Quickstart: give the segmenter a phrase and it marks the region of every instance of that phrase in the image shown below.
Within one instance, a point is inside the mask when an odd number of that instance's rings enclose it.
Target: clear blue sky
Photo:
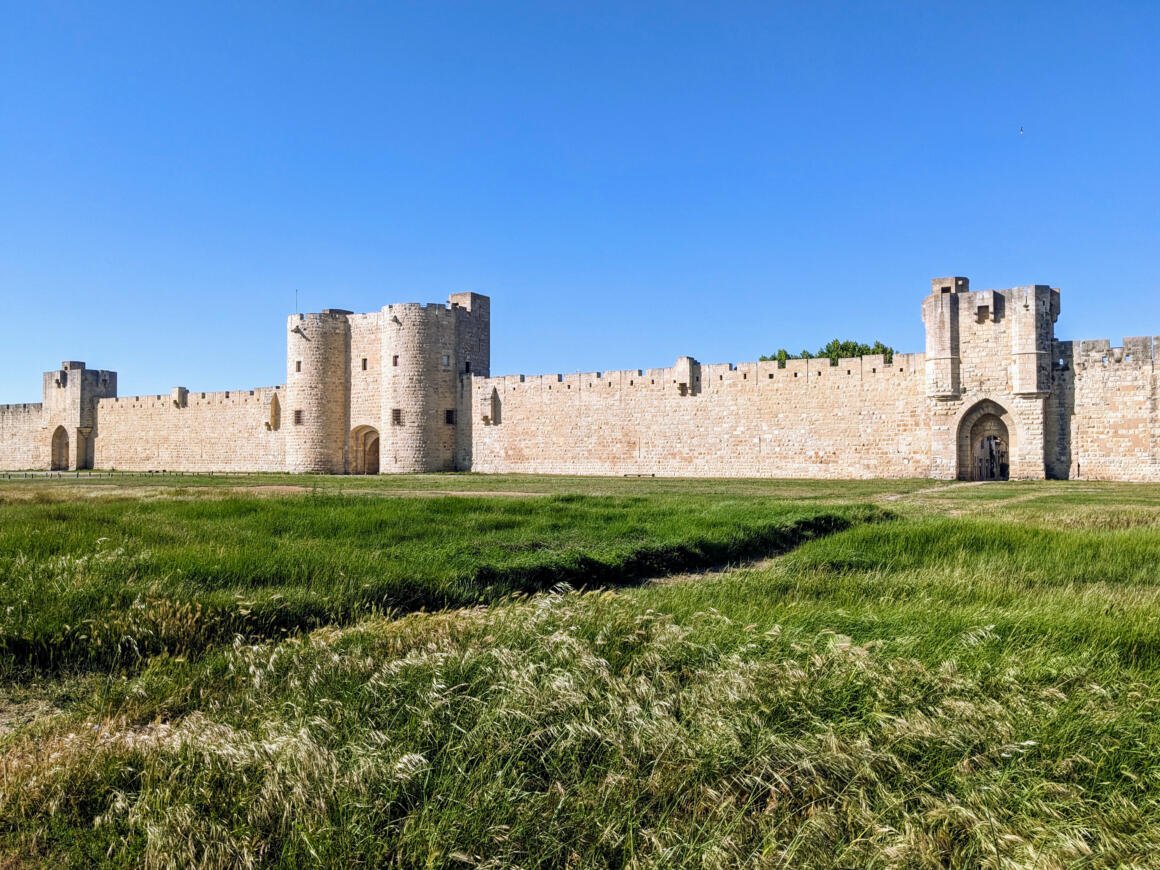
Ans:
[[[528,373],[660,366],[685,353],[707,362],[750,360],[779,346],[812,348],[838,335],[921,350],[919,303],[933,275],[966,274],[977,288],[1046,282],[1064,288],[1061,337],[1112,337],[1160,332],[1160,3],[630,3],[93,3],[0,1],[0,368],[0,402],[39,400],[39,373],[70,357],[121,372],[121,394],[250,387],[284,381],[284,321],[300,288],[302,309],[374,310],[392,301],[442,301],[451,291],[474,290],[493,297],[493,372]]]

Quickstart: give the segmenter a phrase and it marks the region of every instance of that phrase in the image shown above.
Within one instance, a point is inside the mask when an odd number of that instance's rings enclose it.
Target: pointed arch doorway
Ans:
[[[1013,421],[1006,409],[991,400],[984,400],[971,408],[960,421],[958,436],[958,463],[959,479],[975,481],[1004,481],[1010,479],[1010,457],[1014,446],[1012,441]]]
[[[349,465],[351,474],[378,474],[380,469],[380,439],[378,430],[370,426],[359,426],[352,430],[350,437]]]

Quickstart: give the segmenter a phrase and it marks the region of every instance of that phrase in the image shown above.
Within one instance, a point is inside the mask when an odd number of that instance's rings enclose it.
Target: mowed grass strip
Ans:
[[[287,497],[238,496],[182,500],[11,501],[0,505],[0,660],[10,676],[27,667],[59,669],[133,667],[152,654],[193,654],[238,635],[248,638],[271,637],[348,621],[366,613],[441,609],[494,601],[516,592],[533,592],[561,583],[583,586],[619,583],[781,551],[812,537],[886,515],[876,507],[793,504],[774,499],[663,495],[650,497],[560,495],[531,499],[467,497],[369,499],[328,494]]]

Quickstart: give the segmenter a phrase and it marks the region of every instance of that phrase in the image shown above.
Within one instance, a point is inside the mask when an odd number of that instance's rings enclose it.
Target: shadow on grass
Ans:
[[[516,594],[533,594],[562,585],[584,590],[629,586],[675,574],[720,569],[740,562],[785,554],[809,541],[850,529],[856,525],[893,519],[893,514],[876,509],[843,514],[819,514],[755,528],[741,529],[728,539],[694,539],[678,544],[635,547],[620,556],[599,559],[578,551],[562,553],[546,563],[518,566],[484,565],[442,582],[408,578],[364,586],[356,595],[324,596],[293,588],[240,605],[236,599],[218,593],[181,602],[163,595],[135,602],[133,607],[106,611],[48,634],[0,636],[0,678],[16,681],[38,676],[97,671],[133,672],[154,655],[197,656],[216,646],[241,638],[245,642],[278,639],[330,625],[343,625],[372,614],[397,615],[424,610],[433,611],[495,603]]]

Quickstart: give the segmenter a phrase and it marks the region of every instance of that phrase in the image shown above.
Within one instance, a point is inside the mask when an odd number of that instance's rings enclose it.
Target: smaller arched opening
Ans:
[[[280,429],[281,417],[281,411],[280,402],[276,393],[271,399],[268,410],[268,418],[266,426],[266,430],[276,431]]]
[[[1014,426],[1011,416],[1003,407],[992,401],[986,400],[975,405],[960,421],[958,436],[958,473],[959,479],[977,481],[1003,481],[1010,479],[1010,459],[1014,446],[1013,442]]]
[[[360,426],[352,430],[350,438],[350,474],[378,474],[380,469],[380,440],[378,430],[370,426]]]
[[[498,390],[493,388],[490,393],[480,399],[480,416],[484,425],[499,425],[502,421],[502,402]]]
[[[62,426],[58,426],[53,433],[51,441],[50,470],[67,470],[69,466],[69,438],[67,430]]]

